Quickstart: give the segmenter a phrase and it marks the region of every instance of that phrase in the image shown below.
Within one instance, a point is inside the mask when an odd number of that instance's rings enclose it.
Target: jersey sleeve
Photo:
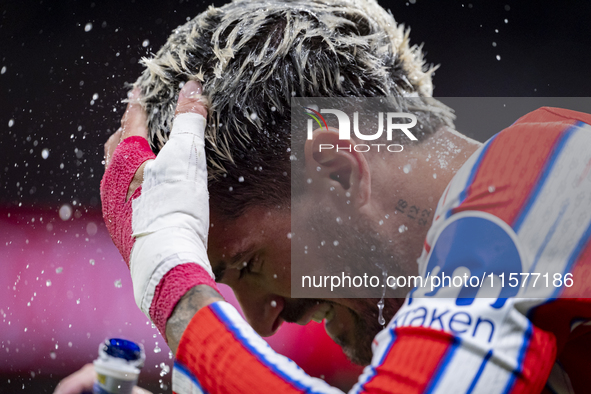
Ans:
[[[178,394],[199,393],[273,393],[279,394],[312,393],[343,393],[322,380],[309,376],[291,360],[275,352],[250,326],[231,305],[223,301],[219,301],[199,310],[188,325],[180,341],[175,360],[173,378],[173,391]]]

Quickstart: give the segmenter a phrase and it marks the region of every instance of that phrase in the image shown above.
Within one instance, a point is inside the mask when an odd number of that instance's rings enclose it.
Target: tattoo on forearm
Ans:
[[[417,221],[418,224],[422,226],[426,226],[429,222],[431,212],[427,209],[422,209],[415,205],[410,206],[406,200],[400,199],[397,204],[395,209],[399,212],[406,214],[407,217],[413,220]]]
[[[223,300],[223,297],[211,287],[206,285],[199,285],[190,289],[181,299],[174,308],[173,312],[167,322],[166,327],[166,335],[169,346],[173,353],[176,353],[180,340],[186,328],[193,317],[201,308],[205,307],[214,302]]]

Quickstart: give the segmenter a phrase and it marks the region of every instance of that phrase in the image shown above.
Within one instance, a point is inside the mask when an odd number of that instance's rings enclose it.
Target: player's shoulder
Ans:
[[[567,109],[554,107],[549,107],[545,106],[528,113],[518,119],[513,125],[520,124],[529,124],[552,123],[562,123],[566,125],[572,124],[576,122],[581,122],[587,124],[591,124],[591,114]]]
[[[527,204],[533,202],[531,198],[538,197],[539,188],[547,183],[549,176],[558,179],[565,174],[567,164],[569,171],[576,170],[585,171],[591,144],[591,115],[561,108],[542,107],[521,117],[510,126],[493,136],[480,147],[458,171],[446,189],[439,202],[435,219],[447,218],[453,214],[469,210],[487,212],[498,217],[510,225],[519,225],[520,215],[527,210]]]

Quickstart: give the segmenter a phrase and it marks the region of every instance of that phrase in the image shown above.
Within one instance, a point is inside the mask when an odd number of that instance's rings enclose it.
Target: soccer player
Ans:
[[[591,195],[589,115],[547,107],[526,115],[482,146],[452,130],[449,110],[431,101],[431,69],[425,68],[419,48],[409,46],[407,32],[373,1],[267,2],[264,7],[247,1],[210,9],[176,31],[154,59],[146,60],[147,70],[138,81],[120,131],[105,144],[108,166],[102,185],[104,217],[112,237],[130,267],[137,303],[165,336],[175,355],[174,392],[338,392],[273,352],[257,335],[270,335],[285,321],[325,320],[326,330],[354,361],[368,366],[352,392],[448,392],[524,393],[587,387],[584,364],[591,307],[582,297],[590,265]],[[307,219],[314,218],[329,240],[338,237],[337,217],[349,217],[358,235],[340,247],[363,256],[370,245],[381,252],[390,271],[407,275],[437,276],[439,272],[467,266],[486,274],[560,274],[561,285],[532,295],[526,279],[517,279],[523,294],[502,292],[497,299],[416,297],[420,289],[404,301],[386,300],[386,317],[394,316],[383,330],[377,319],[376,299],[291,299],[289,290],[291,213]],[[319,144],[356,146],[355,137],[343,142],[332,128],[315,130],[311,141],[305,142],[303,162],[312,178],[304,194],[290,207],[291,141],[289,101],[293,97],[417,97],[430,116],[422,119],[418,142],[409,145],[401,156],[343,150],[318,151]],[[250,325],[217,294],[214,278],[232,286]],[[369,245],[366,234],[373,234],[385,213],[393,215]],[[419,206],[423,221],[411,218],[404,209]],[[574,286],[561,286],[568,273],[574,278]],[[333,187],[336,193],[319,193]]]

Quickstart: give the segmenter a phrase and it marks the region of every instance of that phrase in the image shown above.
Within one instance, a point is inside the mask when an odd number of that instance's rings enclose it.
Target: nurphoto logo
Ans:
[[[314,128],[314,120],[321,130],[328,130],[328,125],[322,114],[331,114],[337,116],[338,124],[339,140],[351,140],[351,123],[349,115],[340,110],[334,109],[321,109],[318,111],[309,107],[304,107],[307,115],[311,117],[307,123],[307,139],[312,141]],[[415,115],[409,113],[395,112],[386,112],[386,141],[392,141],[394,131],[401,131],[412,141],[418,141],[409,129],[417,125],[417,119]],[[319,151],[335,149],[338,151],[343,150],[362,152],[367,152],[371,150],[394,152],[402,152],[403,146],[399,144],[389,144],[381,143],[363,144],[343,146],[328,144],[319,144]],[[365,134],[360,131],[359,124],[359,112],[353,112],[353,132],[356,138],[365,141],[375,141],[382,137],[384,130],[384,112],[378,112],[378,124],[377,131],[373,134]],[[394,119],[411,120],[407,123],[395,123]],[[371,130],[363,130],[366,132]]]

